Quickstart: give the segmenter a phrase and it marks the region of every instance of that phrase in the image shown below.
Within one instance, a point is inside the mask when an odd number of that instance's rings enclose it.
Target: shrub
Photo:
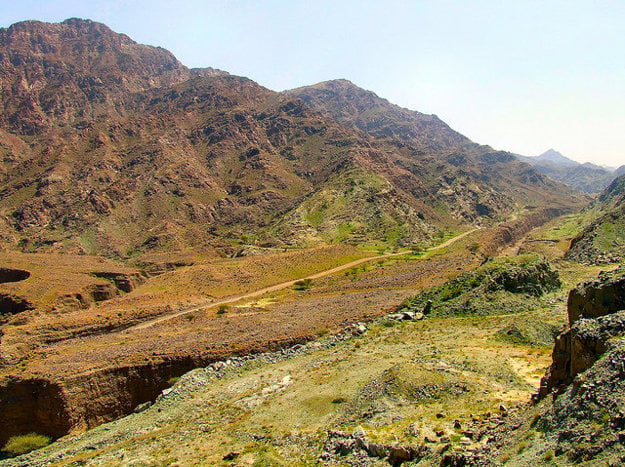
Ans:
[[[312,285],[312,279],[308,278],[294,282],[294,290],[303,291],[309,289]]]
[[[9,456],[16,456],[24,454],[34,450],[42,448],[50,444],[51,438],[48,436],[35,433],[30,433],[24,435],[14,436],[9,439],[3,449]]]
[[[229,310],[229,306],[224,304],[220,305],[219,305],[217,312],[217,315],[222,315],[228,312]]]
[[[477,243],[473,243],[467,247],[468,250],[473,253],[477,253],[480,249],[480,245]]]

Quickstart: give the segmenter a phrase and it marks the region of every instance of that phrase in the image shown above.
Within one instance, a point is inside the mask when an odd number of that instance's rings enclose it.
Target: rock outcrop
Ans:
[[[568,308],[569,328],[557,337],[553,352],[553,361],[548,373],[542,380],[538,396],[543,397],[552,392],[559,393],[575,380],[576,376],[592,367],[610,347],[612,338],[625,336],[625,265],[613,271],[601,273],[597,280],[581,284],[570,292],[568,300]]]
[[[613,271],[601,273],[598,279],[581,285],[570,292],[568,304],[570,327],[557,338],[553,353],[553,363],[547,375],[542,379],[538,397],[553,394],[553,402],[548,404],[536,420],[535,428],[543,433],[544,440],[556,457],[566,458],[569,463],[589,462],[593,465],[623,465],[625,459],[625,265]]]

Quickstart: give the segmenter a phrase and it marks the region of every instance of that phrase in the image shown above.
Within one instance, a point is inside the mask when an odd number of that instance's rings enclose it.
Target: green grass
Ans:
[[[5,445],[3,449],[9,456],[18,456],[46,446],[51,443],[51,438],[48,436],[35,433],[31,433],[23,435],[15,436],[11,437]]]
[[[582,232],[598,214],[596,211],[590,210],[569,215],[550,222],[546,228],[540,230],[537,235],[533,235],[534,238],[539,235],[541,239],[556,240],[567,238],[571,238]]]

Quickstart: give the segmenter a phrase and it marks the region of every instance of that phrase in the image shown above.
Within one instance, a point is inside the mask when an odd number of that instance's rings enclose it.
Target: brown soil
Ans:
[[[312,288],[304,291],[296,291],[288,287],[294,280],[280,281],[280,290],[271,290],[250,304],[251,293],[230,296],[229,301],[246,297],[247,302],[218,315],[215,305],[207,306],[206,297],[190,296],[190,302],[182,301],[177,293],[168,298],[155,290],[150,279],[135,291],[104,302],[93,302],[88,306],[42,308],[17,315],[3,327],[2,355],[4,362],[0,367],[3,394],[0,424],[11,428],[3,431],[0,442],[15,434],[36,430],[58,437],[67,431],[90,427],[128,413],[141,402],[152,400],[168,385],[168,380],[194,368],[233,356],[283,348],[312,339],[324,333],[333,333],[350,323],[369,320],[390,312],[406,297],[479,265],[484,260],[481,254],[468,254],[466,246],[492,240],[490,229],[465,234],[418,259],[407,256],[375,257],[377,261],[347,260],[344,267],[330,266],[331,274],[307,274],[301,277],[316,276]],[[15,394],[26,394],[36,380],[54,393],[40,399],[41,404],[23,405]],[[241,259],[245,267],[271,260],[279,265],[283,255]],[[227,270],[233,275],[222,282],[227,285],[238,281],[240,271],[234,261]],[[118,290],[111,282],[89,273],[91,287],[101,281]],[[289,252],[289,258],[301,267],[301,257]],[[119,268],[111,273],[130,275],[136,272]],[[333,250],[317,250],[321,258]],[[264,277],[259,277],[251,286],[262,284]],[[343,258],[349,258],[348,251],[343,250]],[[98,274],[107,269],[100,266]]]

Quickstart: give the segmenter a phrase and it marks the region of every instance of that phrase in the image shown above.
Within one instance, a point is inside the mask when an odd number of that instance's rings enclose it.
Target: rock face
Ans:
[[[569,314],[570,328],[557,338],[553,354],[553,363],[547,375],[542,380],[538,397],[553,394],[553,401],[536,421],[536,429],[543,433],[545,442],[552,447],[555,456],[565,455],[570,463],[587,462],[593,465],[623,465],[625,459],[625,376],[625,265],[613,271],[601,273],[598,279],[582,285],[571,291],[569,298]]]
[[[570,291],[568,301],[568,307],[569,325],[572,326],[581,318],[589,319],[614,313],[621,310],[625,310],[625,268],[621,267],[616,270],[611,272],[604,272],[600,274],[597,280],[583,284]]]
[[[4,444],[11,436],[27,433],[35,430],[55,438],[65,435],[72,429],[86,429],[129,413],[138,405],[146,401],[153,401],[163,389],[169,386],[168,379],[178,376],[207,362],[186,356],[180,358],[143,365],[110,368],[88,374],[78,375],[68,375],[63,382],[54,382],[44,378],[22,379],[16,378],[0,383],[0,421],[4,429],[0,432],[0,444]]]
[[[548,373],[541,382],[538,396],[543,397],[552,392],[562,392],[581,373],[592,367],[610,347],[610,339],[625,335],[625,267],[621,266],[614,271],[601,273],[597,280],[585,283],[570,291],[568,303],[569,328],[557,337],[553,352],[553,362]]]

